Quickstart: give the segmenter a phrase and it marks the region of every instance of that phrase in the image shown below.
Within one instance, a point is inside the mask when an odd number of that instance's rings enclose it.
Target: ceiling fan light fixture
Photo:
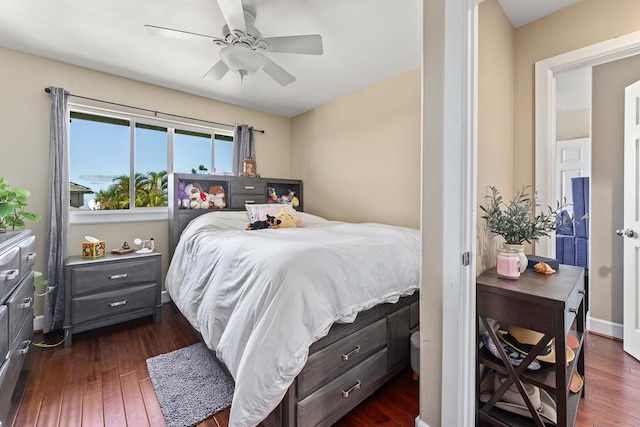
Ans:
[[[223,62],[228,66],[230,70],[236,72],[242,76],[254,73],[262,68],[266,62],[266,58],[261,54],[249,48],[238,45],[231,46],[226,46],[220,50],[220,56]]]

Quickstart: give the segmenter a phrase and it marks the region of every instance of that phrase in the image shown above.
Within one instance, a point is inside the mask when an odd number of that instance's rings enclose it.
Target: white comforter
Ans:
[[[419,286],[419,230],[378,224],[358,224],[330,221],[306,224],[305,228],[246,231],[242,229],[224,230],[218,224],[230,221],[218,213],[199,216],[184,231],[172,260],[166,280],[166,288],[174,302],[189,321],[202,335],[206,344],[228,368],[236,383],[229,423],[231,427],[257,425],[278,405],[286,391],[306,362],[309,346],[327,333],[335,321],[353,322],[358,312],[384,302],[395,302],[402,296],[412,294]],[[244,220],[238,228],[246,225]]]

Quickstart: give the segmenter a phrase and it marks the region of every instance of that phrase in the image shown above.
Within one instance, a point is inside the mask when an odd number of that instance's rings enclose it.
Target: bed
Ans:
[[[173,302],[227,369],[235,380],[235,391],[230,415],[230,426],[302,426],[331,425],[409,363],[409,335],[418,328],[418,307],[420,238],[418,230],[379,224],[356,224],[334,221],[299,212],[299,227],[245,231],[248,221],[247,212],[219,211],[198,216],[186,226],[175,249],[166,278],[165,286]]]

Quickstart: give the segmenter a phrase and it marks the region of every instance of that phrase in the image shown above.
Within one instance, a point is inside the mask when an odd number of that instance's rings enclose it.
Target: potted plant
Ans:
[[[527,260],[524,254],[524,242],[532,243],[544,236],[549,236],[558,226],[565,225],[567,221],[557,224],[556,218],[559,212],[569,205],[566,201],[558,202],[555,208],[548,206],[546,211],[536,214],[534,209],[538,206],[535,195],[530,195],[531,185],[522,187],[510,201],[505,201],[495,187],[490,186],[491,193],[485,197],[487,206],[479,206],[484,213],[481,217],[486,220],[487,226],[492,233],[504,237],[503,248],[517,251],[520,258],[520,271],[523,272],[527,266]],[[572,216],[570,222],[574,221]]]
[[[21,188],[12,188],[4,177],[0,177],[0,233],[5,233],[10,226],[12,231],[17,227],[22,229],[26,227],[25,220],[35,221],[39,221],[41,217],[39,214],[26,211],[27,200],[30,195],[28,190]]]

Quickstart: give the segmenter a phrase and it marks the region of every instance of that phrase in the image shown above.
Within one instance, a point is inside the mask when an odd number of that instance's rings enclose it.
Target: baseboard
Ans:
[[[624,326],[621,324],[615,323],[608,321],[591,317],[590,315],[587,315],[587,321],[586,327],[589,331],[605,336],[622,340],[623,338],[623,330]]]
[[[427,424],[421,420],[419,415],[418,415],[415,420],[415,427],[429,427],[428,424]]]
[[[33,322],[33,328],[34,332],[38,332],[43,330],[44,322],[44,316],[42,315],[38,315],[40,316],[35,316]],[[167,303],[171,301],[170,297],[167,291],[166,290],[161,292],[161,303],[163,304]]]

